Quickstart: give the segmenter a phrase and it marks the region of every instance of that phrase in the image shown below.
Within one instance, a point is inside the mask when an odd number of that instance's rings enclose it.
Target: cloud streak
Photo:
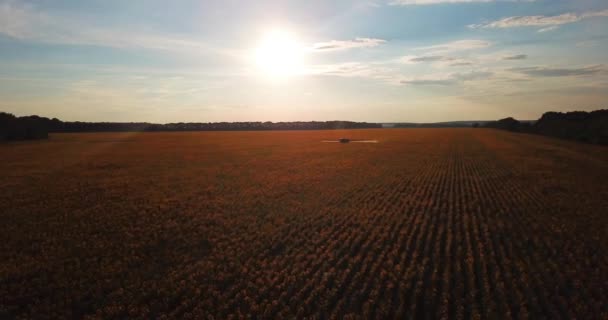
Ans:
[[[324,76],[349,77],[355,77],[372,79],[390,81],[394,80],[396,76],[394,70],[381,64],[356,62],[345,62],[336,64],[316,65],[308,67],[305,73],[309,75]]]
[[[454,85],[465,82],[470,81],[478,80],[487,79],[493,76],[493,73],[489,71],[471,71],[473,72],[459,73],[454,73],[446,75],[428,76],[430,77],[417,78],[401,80],[400,83],[405,85],[418,86],[447,86]]]
[[[97,27],[83,21],[76,21],[46,14],[38,11],[33,7],[29,5],[18,4],[12,1],[0,3],[0,34],[23,41],[54,44],[106,47],[128,49],[136,48],[171,51],[177,51],[195,53],[208,53],[228,55],[234,55],[235,53],[225,49],[218,48],[192,38],[168,34],[154,34],[121,28]]]
[[[418,57],[414,57],[409,59],[409,61],[414,62],[428,62],[445,61],[449,61],[453,60],[453,58],[442,56],[420,56]]]
[[[567,68],[535,67],[529,67],[515,68],[507,69],[507,71],[523,74],[532,77],[560,77],[583,76],[587,76],[594,75],[606,72],[606,69],[604,65],[595,65],[591,66],[576,68]]]
[[[524,54],[517,54],[519,55],[515,55],[507,56],[503,57],[502,60],[524,60],[528,58],[528,56]]]
[[[469,39],[459,40],[441,44],[437,45],[416,48],[415,50],[427,50],[436,53],[443,53],[461,51],[480,49],[486,48],[492,46],[491,42],[483,40]]]
[[[526,27],[544,27],[541,32],[553,30],[552,27],[578,22],[587,19],[597,17],[608,17],[608,10],[601,10],[603,11],[591,12],[586,12],[581,14],[571,13],[566,13],[554,16],[544,16],[540,15],[530,16],[519,16],[509,17],[486,23],[469,25],[469,27],[474,29],[483,28],[503,28]]]
[[[555,26],[551,26],[544,28],[538,30],[537,32],[542,33],[553,31],[558,29],[560,27],[556,25]]]
[[[357,48],[367,48],[376,47],[386,42],[386,40],[374,38],[357,38],[353,40],[333,40],[325,42],[321,42],[313,44],[312,49],[314,51],[323,51],[321,52],[330,51],[335,51],[352,49]]]
[[[475,64],[472,61],[465,59],[452,56],[442,55],[423,55],[421,56],[405,56],[400,59],[401,62],[407,64],[420,64],[427,63],[432,64],[435,68],[452,67],[458,67],[471,66]]]
[[[455,80],[448,78],[444,79],[419,79],[401,80],[400,83],[405,85],[418,86],[447,86],[455,84]]]
[[[464,61],[466,62],[457,62],[449,64],[449,66],[454,67],[455,67],[472,66],[473,64],[474,63],[470,62]]]
[[[417,5],[426,5],[447,4],[456,4],[477,3],[481,3],[504,2],[533,2],[536,0],[394,0],[389,2],[390,5],[404,6]]]

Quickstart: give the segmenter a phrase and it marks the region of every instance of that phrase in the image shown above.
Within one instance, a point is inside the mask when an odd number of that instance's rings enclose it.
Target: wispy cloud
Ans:
[[[417,79],[401,80],[400,83],[405,85],[420,86],[430,86],[428,85],[437,86],[446,86],[454,84],[456,82],[452,79],[448,78],[443,78],[445,79]]]
[[[525,54],[518,54],[516,55],[512,55],[503,57],[502,60],[524,60],[528,58],[529,57]]]
[[[553,26],[551,26],[544,28],[540,29],[536,32],[543,33],[553,31],[558,29],[560,27],[556,25]]]
[[[352,77],[356,77],[380,80],[394,80],[396,76],[395,70],[381,63],[346,62],[344,63],[317,65],[307,67],[306,74],[324,76]]]
[[[144,32],[127,28],[99,27],[85,21],[77,21],[47,14],[39,11],[33,6],[11,1],[0,3],[0,34],[19,40],[44,43],[122,48],[137,48],[172,51],[181,51],[193,53],[209,53],[229,55],[234,54],[228,50],[215,47],[194,38],[176,35]]]
[[[23,39],[35,37],[38,32],[34,32],[37,27],[47,27],[46,29],[53,24],[49,17],[32,9],[32,6],[20,5],[12,1],[6,1],[4,2],[0,2],[0,33],[13,38]]]
[[[428,62],[445,61],[449,61],[453,60],[453,58],[444,56],[420,56],[418,57],[414,57],[409,59],[409,61],[414,62]]]
[[[466,39],[468,40],[462,40],[454,41],[437,45],[416,48],[415,50],[427,50],[435,54],[451,52],[460,51],[479,49],[490,47],[492,43],[488,41],[482,40]]]
[[[456,73],[452,75],[452,78],[461,81],[470,81],[482,79],[486,79],[492,76],[495,73],[488,71],[470,71],[472,72],[462,73]]]
[[[580,76],[586,76],[599,74],[608,71],[604,65],[593,65],[595,66],[590,66],[575,68],[564,68],[542,67],[537,66],[533,67],[512,68],[506,70],[511,72],[523,74],[532,77],[557,77]]]
[[[471,71],[473,72],[460,73],[456,73],[440,75],[433,75],[424,77],[408,79],[401,80],[400,83],[405,85],[420,86],[446,86],[453,85],[469,81],[479,80],[483,79],[487,79],[493,76],[493,73],[489,71]]]
[[[473,63],[468,61],[464,61],[462,62],[458,62],[450,63],[449,66],[454,67],[473,66]]]
[[[444,4],[467,3],[480,3],[503,2],[533,2],[536,0],[393,0],[388,3],[391,5],[398,5],[402,6],[415,5],[427,5]]]
[[[595,17],[608,17],[608,10],[601,10],[603,11],[591,12],[586,12],[581,14],[573,13],[565,13],[560,15],[552,16],[534,15],[536,16],[519,16],[509,17],[494,21],[485,23],[468,25],[471,28],[502,28],[525,27],[545,27],[543,31],[551,31],[550,27],[555,27],[561,25],[573,23]]]
[[[434,68],[453,67],[457,67],[470,66],[474,64],[471,60],[457,57],[453,56],[443,55],[422,55],[420,56],[405,56],[400,59],[400,62],[407,64],[418,64],[427,63],[432,64]]]
[[[386,42],[386,40],[373,38],[357,38],[353,40],[333,40],[325,42],[321,42],[313,44],[312,50],[317,51],[334,51],[351,49],[356,48],[365,48],[376,47]]]

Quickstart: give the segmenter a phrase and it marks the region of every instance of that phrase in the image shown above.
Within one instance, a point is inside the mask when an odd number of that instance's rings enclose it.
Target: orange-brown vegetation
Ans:
[[[486,129],[398,129],[341,131],[53,134],[48,141],[11,143],[0,146],[0,318],[202,318],[227,319],[250,318],[422,318],[562,318],[599,319],[608,317],[608,235],[608,148]],[[335,144],[319,142],[340,137],[380,140],[379,144]]]

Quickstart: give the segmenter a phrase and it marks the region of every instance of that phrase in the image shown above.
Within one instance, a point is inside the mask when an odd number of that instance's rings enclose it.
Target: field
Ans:
[[[203,318],[226,319],[251,318],[456,318],[608,319],[608,148],[488,129],[396,129],[386,130],[255,132],[112,133],[52,135],[49,141],[9,143],[0,146],[0,318]],[[379,140],[377,144],[320,143],[343,136]]]

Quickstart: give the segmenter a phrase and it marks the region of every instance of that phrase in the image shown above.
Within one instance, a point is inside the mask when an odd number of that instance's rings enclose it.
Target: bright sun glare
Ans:
[[[266,35],[258,45],[254,53],[255,63],[258,69],[264,76],[268,76],[274,78],[292,76],[302,72],[304,68],[304,57],[305,51],[304,47],[299,44],[296,37],[292,34],[286,31],[280,30],[274,30]]]

